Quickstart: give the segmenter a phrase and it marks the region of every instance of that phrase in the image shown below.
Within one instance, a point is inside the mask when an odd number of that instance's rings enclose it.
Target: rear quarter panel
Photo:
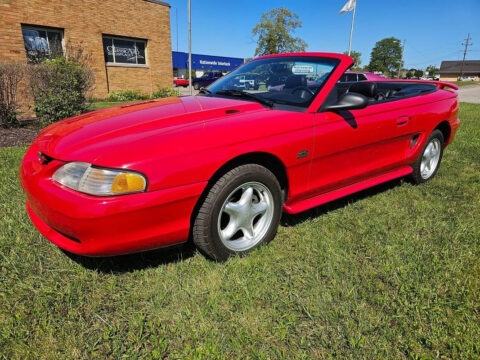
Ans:
[[[407,164],[415,161],[419,155],[430,134],[441,122],[448,121],[452,130],[449,138],[444,140],[446,145],[450,143],[455,133],[455,130],[458,125],[458,102],[457,93],[453,91],[441,89],[433,93],[399,101],[399,106],[410,106],[414,124],[413,125],[414,131],[420,135],[416,145],[412,148],[407,148],[406,157]]]

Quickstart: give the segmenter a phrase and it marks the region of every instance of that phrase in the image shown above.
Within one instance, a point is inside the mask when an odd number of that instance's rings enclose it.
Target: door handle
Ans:
[[[398,127],[399,126],[405,125],[407,124],[410,119],[411,121],[411,116],[399,116],[396,121]]]

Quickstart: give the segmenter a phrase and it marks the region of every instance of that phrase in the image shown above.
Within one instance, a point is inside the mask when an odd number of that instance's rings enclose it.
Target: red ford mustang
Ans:
[[[201,251],[214,259],[223,260],[235,254],[243,254],[272,240],[276,233],[282,211],[294,214],[380,183],[408,175],[417,184],[432,178],[438,170],[445,146],[451,142],[459,125],[456,85],[441,82],[369,81],[343,84],[337,81],[352,64],[350,56],[326,53],[302,53],[265,56],[249,62],[203,90],[200,96],[171,98],[124,105],[96,111],[61,121],[44,129],[27,152],[21,166],[21,181],[27,195],[26,206],[32,222],[45,237],[66,251],[89,256],[100,256],[130,253],[185,242],[190,236]],[[258,89],[248,91],[239,89],[234,80],[240,75],[255,76],[260,82]]]

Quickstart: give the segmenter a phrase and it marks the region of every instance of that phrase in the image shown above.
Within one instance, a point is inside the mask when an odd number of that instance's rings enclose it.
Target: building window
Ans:
[[[103,35],[103,42],[105,61],[108,65],[146,65],[146,40],[127,38],[114,37]]]
[[[35,62],[47,58],[55,57],[59,55],[63,55],[63,30],[59,29],[48,28],[28,26],[22,26],[22,32],[27,58],[29,62]]]

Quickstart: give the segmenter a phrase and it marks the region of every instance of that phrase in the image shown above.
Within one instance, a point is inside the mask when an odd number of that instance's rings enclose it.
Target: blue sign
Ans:
[[[240,58],[236,58],[228,57],[205,55],[197,54],[192,54],[192,69],[197,70],[211,70],[230,71],[243,64],[245,59]],[[173,68],[182,69],[188,69],[188,53],[172,51]]]

